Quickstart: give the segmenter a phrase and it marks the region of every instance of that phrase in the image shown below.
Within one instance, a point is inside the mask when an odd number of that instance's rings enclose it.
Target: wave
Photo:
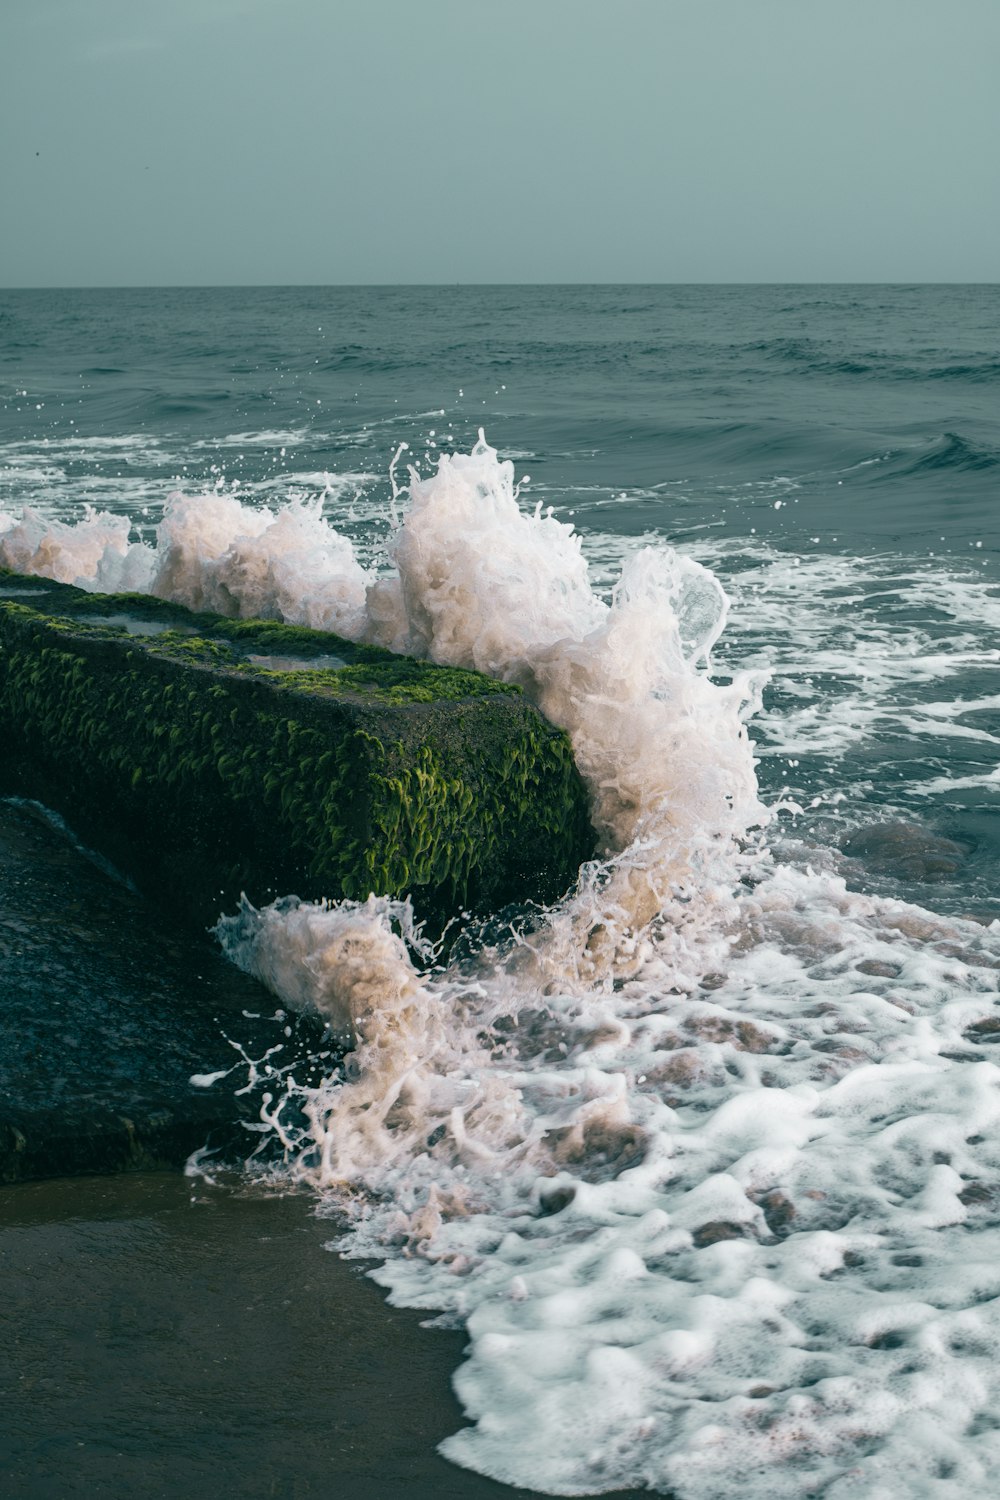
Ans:
[[[1000,379],[1000,359],[990,350],[966,356],[935,350],[907,351],[840,346],[829,338],[780,336],[709,347],[694,339],[657,339],[617,337],[598,344],[592,340],[515,337],[506,339],[493,328],[489,350],[479,358],[482,370],[526,369],[559,371],[583,367],[606,372],[613,369],[639,377],[648,373],[669,381],[686,380],[703,374],[707,367],[718,363],[723,376],[742,366],[749,372],[762,361],[794,370],[797,374],[878,380],[882,383],[949,382],[988,384]],[[418,360],[413,351],[391,346],[380,348],[367,343],[349,343],[320,359],[318,368],[327,373],[352,370],[383,374],[413,368]],[[449,363],[466,361],[469,337],[475,330],[470,328],[464,340],[434,342],[434,361]]]
[[[984,352],[971,358],[954,355],[942,362],[938,350],[920,351],[921,357],[876,349],[838,350],[831,341],[798,337],[778,337],[758,340],[732,346],[734,356],[757,355],[777,364],[787,364],[803,374],[878,377],[882,382],[959,381],[975,384],[995,382],[1000,378],[1000,359],[992,352]]]
[[[946,364],[933,365],[925,369],[917,367],[913,370],[913,378],[940,381],[949,381],[953,380],[971,383],[991,383],[1000,381],[1000,358],[994,355],[985,355],[974,361],[955,359]]]
[[[695,668],[705,664],[726,619],[727,598],[711,573],[667,548],[644,548],[626,566],[609,606],[594,594],[574,528],[540,512],[521,514],[511,461],[501,461],[482,437],[471,454],[442,455],[435,474],[424,481],[411,469],[408,514],[387,545],[395,575],[382,577],[361,567],[350,541],[322,517],[323,500],[294,499],[278,511],[252,507],[219,490],[198,496],[171,495],[151,543],[130,541],[130,519],[90,509],[78,524],[48,521],[30,508],[0,531],[0,565],[102,592],[134,590],[228,616],[283,619],[456,666],[468,666],[521,684],[551,720],[570,729],[580,767],[591,777],[597,827],[621,848],[662,811],[678,768],[664,767],[658,745],[673,744],[685,766],[697,760],[690,734],[707,734],[734,747],[724,776],[708,761],[698,777],[687,770],[686,800],[715,802],[714,820],[734,837],[744,834],[750,809],[760,811],[740,713],[758,691],[752,674],[744,674],[723,690]],[[615,723],[626,714],[633,743],[628,755]]]
[[[147,404],[152,413],[159,419],[181,416],[186,418],[212,410],[216,407],[236,399],[236,393],[230,390],[214,390],[196,394],[190,393],[183,396],[172,396],[160,395],[150,398]]]
[[[790,364],[803,373],[861,375],[874,373],[885,365],[885,357],[874,353],[837,354],[829,346],[810,339],[783,337],[756,341],[736,347],[738,352],[762,355],[773,361]]]
[[[1000,465],[1000,451],[983,443],[978,443],[957,433],[945,432],[924,451],[909,459],[903,467],[903,472],[912,475],[942,471],[979,471],[992,469]]]
[[[91,514],[74,529],[27,516],[1,530],[0,551],[28,571],[72,567],[92,587],[133,564],[160,595],[236,613],[270,612],[295,621],[337,617],[344,633],[515,681],[571,735],[604,850],[554,908],[468,930],[447,959],[425,940],[406,901],[306,903],[294,897],[222,917],[217,933],[227,953],[291,1005],[317,1010],[356,1043],[348,1070],[306,1087],[252,1063],[277,1178],[310,1185],[339,1228],[343,1253],[374,1258],[393,1299],[466,1324],[471,1353],[455,1384],[473,1424],[444,1443],[447,1456],[506,1482],[565,1495],[644,1485],[692,1500],[858,1494],[884,1500],[932,1481],[941,1499],[988,1492],[997,1456],[1000,1242],[993,1206],[1000,1187],[1000,1071],[991,1059],[1000,966],[1000,929],[945,921],[909,904],[851,893],[813,849],[799,864],[773,860],[763,839],[781,811],[761,804],[749,731],[765,681],[759,670],[716,682],[711,666],[730,602],[712,573],[663,546],[632,553],[609,600],[597,595],[573,528],[522,506],[512,467],[483,442],[392,492],[406,511],[388,538],[385,573],[366,572],[314,503],[254,512],[231,495],[176,496],[150,545],[134,552],[124,519]]]
[[[704,659],[726,618],[718,585],[698,575],[690,602],[683,589],[618,593],[609,613],[592,596],[568,531],[519,515],[476,454],[410,486],[411,507],[396,552],[408,629],[434,658],[482,666],[522,681],[569,726],[603,818],[608,854],[559,906],[499,938],[484,931],[442,967],[401,903],[279,903],[221,920],[218,935],[231,957],[290,1001],[315,1007],[357,1042],[350,1076],[269,1096],[262,1115],[284,1153],[284,1173],[315,1188],[342,1228],[341,1251],[385,1261],[375,1276],[401,1304],[438,1309],[467,1326],[472,1349],[455,1385],[475,1424],[442,1445],[447,1456],[507,1482],[567,1494],[644,1484],[692,1500],[733,1493],[796,1498],[805,1488],[886,1497],[933,1468],[943,1497],[987,1482],[999,1328],[991,1195],[1000,1165],[992,1122],[1000,1120],[1000,1075],[987,1054],[1000,958],[1000,932],[942,920],[906,903],[851,894],[812,852],[803,868],[775,864],[750,835],[764,821],[739,725],[755,699],[744,684],[742,708],[707,679]],[[619,605],[628,611],[618,653],[608,656]],[[650,734],[642,723],[652,703],[662,715]]]

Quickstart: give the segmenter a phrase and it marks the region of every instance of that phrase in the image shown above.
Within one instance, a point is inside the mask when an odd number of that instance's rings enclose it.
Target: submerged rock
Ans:
[[[953,840],[907,821],[888,821],[857,830],[848,836],[841,844],[842,852],[850,858],[859,860],[870,871],[899,879],[927,882],[949,879],[958,873],[967,857],[967,850]]]

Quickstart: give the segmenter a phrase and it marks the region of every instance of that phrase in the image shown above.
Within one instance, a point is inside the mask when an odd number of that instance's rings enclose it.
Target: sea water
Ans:
[[[721,1496],[986,1495],[1000,1452],[1000,1074],[990,1050],[999,1033],[1000,913],[995,874],[1000,835],[1000,617],[995,510],[1000,460],[1000,290],[970,287],[576,288],[5,293],[0,300],[0,564],[97,589],[135,588],[228,614],[295,620],[513,680],[571,737],[590,795],[601,853],[557,906],[471,926],[443,959],[421,932],[404,900],[303,904],[294,892],[262,911],[219,912],[222,948],[289,1003],[318,1009],[356,1041],[348,1071],[305,1090],[276,1075],[261,1110],[285,1178],[312,1186],[345,1254],[374,1257],[390,1297],[467,1329],[470,1351],[455,1384],[472,1424],[444,1445],[449,1458],[510,1483],[567,1495],[646,1485],[691,1500]]]

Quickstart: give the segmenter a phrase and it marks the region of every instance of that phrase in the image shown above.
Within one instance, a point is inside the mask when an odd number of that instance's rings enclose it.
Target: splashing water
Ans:
[[[653,867],[683,883],[711,847],[731,843],[767,817],[757,798],[752,756],[741,720],[758,704],[763,675],[743,672],[722,688],[708,676],[710,653],[726,622],[727,598],[711,572],[666,548],[645,548],[626,565],[609,606],[593,592],[574,528],[542,514],[520,512],[512,462],[502,462],[481,436],[472,454],[442,455],[435,475],[423,482],[411,470],[410,511],[388,546],[396,575],[378,579],[359,566],[350,543],[321,516],[322,501],[293,500],[277,515],[218,492],[192,497],[173,495],[156,530],[155,546],[129,542],[129,520],[89,509],[80,523],[47,522],[31,511],[0,535],[0,565],[97,590],[133,588],[201,610],[304,624],[520,683],[549,719],[569,731],[578,764],[592,791],[594,821],[609,853],[633,846],[630,883],[636,889],[640,844],[653,851],[640,924],[659,910],[666,887],[652,877]]]
[[[83,521],[73,524],[47,519],[28,507],[19,521],[0,515],[0,567],[51,578],[95,592],[140,591],[187,606],[232,617],[280,619],[357,638],[364,627],[366,587],[371,580],[355,558],[351,544],[321,517],[323,500],[292,499],[278,514],[242,503],[234,496],[215,491],[197,496],[171,495],[156,531],[155,545],[129,542],[130,519],[86,507]]]
[[[572,737],[605,851],[564,902],[517,931],[466,940],[443,967],[400,901],[248,905],[217,928],[226,952],[291,1004],[316,1008],[356,1041],[347,1072],[312,1089],[285,1082],[265,1097],[264,1122],[285,1148],[284,1174],[313,1185],[343,1229],[340,1249],[384,1261],[376,1276],[396,1300],[466,1324],[472,1347],[456,1386],[473,1424],[444,1444],[446,1455],[504,1481],[569,1495],[643,1484],[684,1499],[988,1494],[1000,1452],[1000,1074],[989,1048],[999,1033],[1000,931],[851,892],[832,874],[770,861],[745,722],[760,698],[760,676],[713,682],[710,655],[726,620],[726,598],[712,574],[667,549],[645,549],[629,560],[609,603],[594,594],[572,529],[519,507],[512,471],[483,442],[410,485],[410,510],[390,542],[393,576],[366,575],[314,507],[254,513],[231,499],[175,500],[146,559],[151,591],[230,612],[335,622],[342,633],[515,680]],[[131,563],[126,532],[90,515],[77,535],[28,533],[28,517],[0,534],[0,559],[35,572],[81,564],[76,581]]]
[[[96,510],[87,504],[83,521],[67,523],[45,517],[31,507],[25,507],[19,520],[7,513],[0,513],[0,566],[19,573],[46,577],[92,589],[132,589],[145,592],[149,579],[148,547],[128,543],[132,525],[128,518]]]

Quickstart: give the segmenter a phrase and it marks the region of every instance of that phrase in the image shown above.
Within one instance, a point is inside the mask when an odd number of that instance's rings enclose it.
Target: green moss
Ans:
[[[391,657],[386,661],[364,666],[349,666],[337,669],[274,671],[261,668],[257,670],[293,690],[324,695],[351,693],[383,704],[429,703],[497,695],[520,695],[520,688],[502,683],[476,672],[434,666],[409,658]]]
[[[347,693],[383,704],[429,703],[500,694],[518,694],[521,690],[476,672],[444,667],[393,654],[380,648],[358,645],[332,633],[270,621],[236,620],[213,614],[191,612],[179,605],[140,594],[97,595],[46,580],[28,580],[0,573],[0,577],[39,586],[38,603],[0,599],[1,606],[39,610],[54,630],[98,640],[128,641],[130,647],[160,658],[261,676],[295,691],[327,697]],[[345,662],[345,667],[273,669],[250,661],[251,655],[291,657],[303,660],[332,654]],[[95,618],[119,615],[176,626],[153,635],[132,634],[124,624],[98,623]]]
[[[145,639],[128,636],[138,647],[152,656],[197,665],[246,669],[250,671],[256,670],[238,654],[227,641],[165,630],[161,635]]]
[[[200,617],[211,621],[210,633],[224,636],[246,651],[262,654],[307,657],[334,653],[349,662],[371,663],[390,662],[396,659],[389,652],[376,647],[360,646],[333,633],[283,623],[255,620],[236,620],[218,616]]]
[[[146,594],[132,593],[96,594],[60,584],[58,600],[48,598],[43,606],[69,616],[93,614],[127,614],[142,620],[172,621],[185,625],[214,621],[218,616],[192,612],[181,605]]]
[[[418,910],[437,921],[464,907],[484,909],[527,897],[547,899],[564,889],[593,847],[585,794],[565,736],[541,719],[517,690],[479,675],[379,653],[343,668],[280,672],[249,664],[246,647],[303,654],[303,644],[342,656],[338,637],[296,628],[169,612],[178,629],[147,636],[78,620],[61,588],[56,598],[39,597],[58,617],[18,600],[0,600],[0,699],[8,773],[68,815],[80,831],[148,884],[172,886],[180,909],[207,925],[245,890],[257,902],[293,891],[305,897],[413,894]],[[83,595],[88,614],[134,613],[131,598]]]

